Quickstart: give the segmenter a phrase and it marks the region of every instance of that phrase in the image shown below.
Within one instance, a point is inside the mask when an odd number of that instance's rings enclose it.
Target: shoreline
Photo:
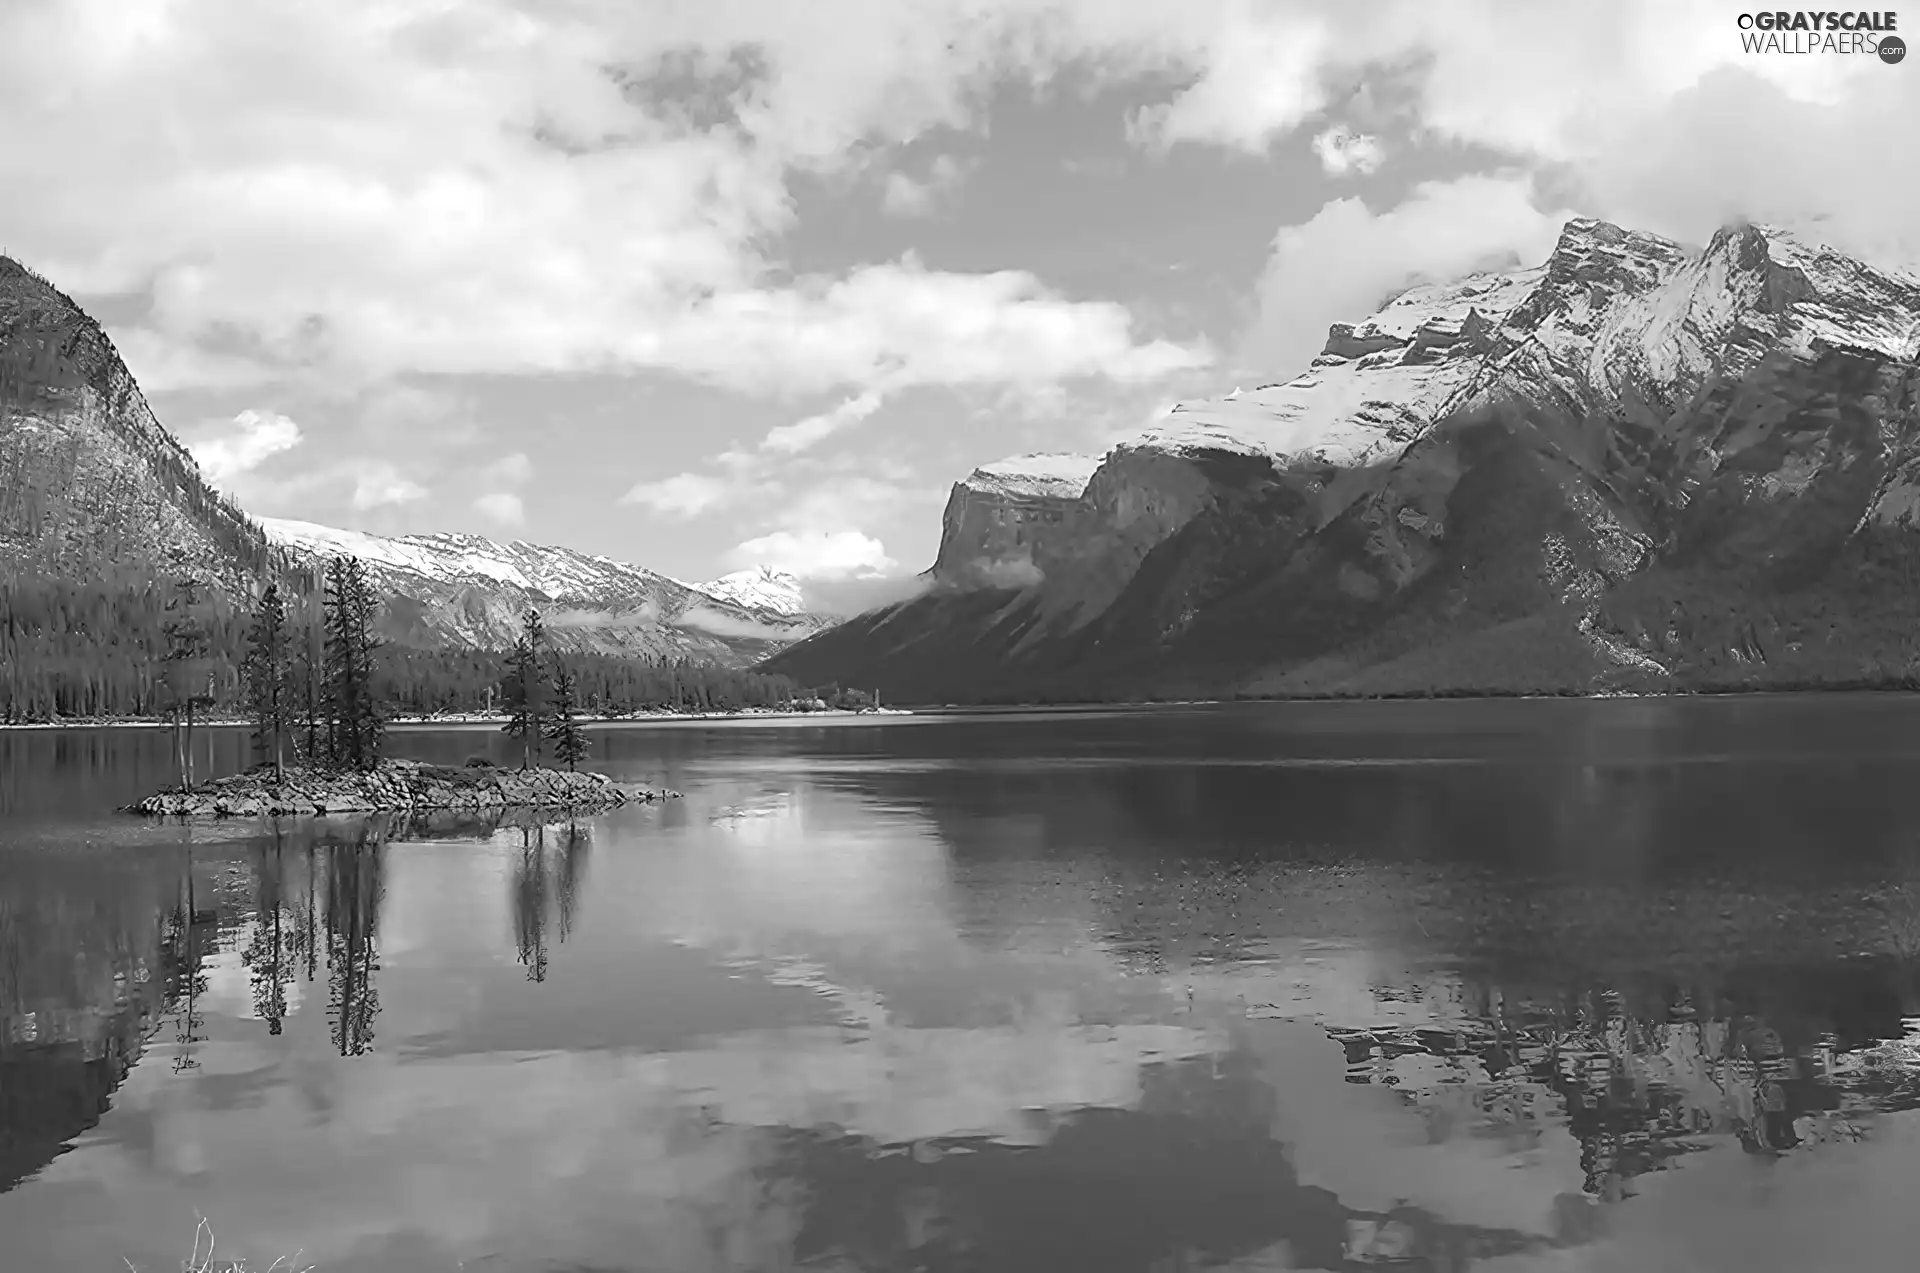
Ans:
[[[1520,692],[1454,692],[1354,695],[1235,696],[1226,698],[1007,703],[926,704],[912,708],[824,709],[810,711],[757,709],[729,712],[643,712],[621,716],[579,715],[574,718],[583,726],[659,726],[690,722],[735,721],[783,721],[870,716],[901,717],[1029,712],[1117,711],[1183,707],[1289,704],[1524,701],[1630,701],[1802,697],[1824,695],[1907,696],[1920,691],[1889,685],[1839,685],[1640,691],[1613,690],[1588,693]],[[63,720],[54,722],[0,723],[0,732],[102,729],[169,729],[173,722],[148,718]],[[503,727],[507,717],[480,713],[454,713],[430,717],[408,716],[387,720],[388,728],[409,729]],[[240,728],[252,724],[243,718],[196,719],[195,728]]]
[[[877,708],[869,709],[825,709],[809,711],[748,710],[733,712],[646,712],[616,716],[581,714],[573,718],[583,726],[614,725],[662,725],[688,721],[765,720],[795,720],[827,717],[886,716],[909,716],[921,713],[902,708]],[[170,729],[174,722],[149,718],[75,719],[50,722],[0,723],[0,732],[99,729]],[[452,713],[434,716],[402,716],[385,721],[387,728],[503,727],[508,719],[501,714]],[[207,718],[194,721],[194,727],[220,729],[249,727],[253,722],[240,718]]]

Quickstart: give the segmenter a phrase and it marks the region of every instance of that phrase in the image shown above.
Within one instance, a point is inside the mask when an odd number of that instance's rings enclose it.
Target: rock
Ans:
[[[313,813],[408,812],[439,809],[601,807],[654,799],[654,793],[643,788],[629,788],[602,774],[550,770],[498,771],[479,784],[472,781],[470,770],[454,771],[410,761],[386,761],[372,774],[337,774],[306,770],[278,779],[266,772],[253,772],[212,781],[188,790],[161,792],[129,807],[129,811],[149,815],[226,817]]]

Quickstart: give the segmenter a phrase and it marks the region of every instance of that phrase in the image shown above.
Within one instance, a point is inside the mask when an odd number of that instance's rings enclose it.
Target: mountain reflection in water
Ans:
[[[688,801],[585,819],[304,819],[263,826],[44,826],[0,854],[0,1238],[25,1267],[173,1267],[203,1210],[227,1253],[263,1264],[297,1249],[323,1269],[829,1270],[1606,1269],[1860,1267],[1914,1223],[1892,1200],[1920,1160],[1908,1112],[1920,1103],[1920,900],[1900,852],[1821,864],[1750,843],[1751,869],[1650,867],[1623,873],[1616,857],[1515,870],[1498,846],[1436,834],[1436,809],[1498,776],[1456,765],[1410,796],[1405,773],[1361,768],[1411,852],[1359,849],[1322,834],[1251,849],[1250,796],[1222,802],[1222,770],[1080,766],[995,771],[836,753],[833,738],[788,739],[794,764],[713,730],[702,753],[608,755],[642,777],[679,763]],[[1566,824],[1567,796],[1596,782],[1584,769],[1559,771],[1547,852],[1700,829],[1686,779],[1602,770],[1586,824]],[[1788,1233],[1851,1201],[1885,1224],[1796,1250]],[[421,755],[472,748],[472,736],[413,736]]]

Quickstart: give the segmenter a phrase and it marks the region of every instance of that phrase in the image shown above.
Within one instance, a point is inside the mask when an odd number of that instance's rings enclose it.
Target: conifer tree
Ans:
[[[290,687],[291,667],[286,609],[277,584],[270,584],[262,595],[248,634],[248,649],[243,668],[248,710],[253,725],[252,740],[258,759],[272,765],[277,778],[284,773],[284,746],[292,713]]]
[[[572,771],[577,769],[577,763],[587,755],[588,744],[576,716],[576,685],[572,675],[556,655],[553,664],[553,702],[552,717],[547,728],[547,738],[552,742],[554,758]]]
[[[548,694],[542,671],[542,652],[544,644],[544,627],[538,611],[530,609],[524,617],[521,634],[509,656],[502,686],[502,700],[508,716],[503,732],[521,741],[523,750],[522,769],[537,765],[549,717]]]
[[[167,691],[174,728],[175,753],[181,787],[193,785],[193,729],[195,708],[211,699],[207,693],[209,641],[201,613],[201,581],[184,573],[174,583],[174,596],[167,604],[168,616],[163,626],[166,647],[163,659],[163,683]],[[184,555],[175,553],[175,567],[185,568]]]
[[[371,770],[378,762],[385,722],[374,697],[373,660],[376,644],[372,630],[374,606],[360,562],[352,557],[335,557],[329,564],[325,591],[324,706],[327,762],[336,769]]]

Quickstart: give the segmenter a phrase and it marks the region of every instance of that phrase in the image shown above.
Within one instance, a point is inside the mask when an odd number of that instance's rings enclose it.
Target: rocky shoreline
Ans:
[[[518,769],[481,765],[453,767],[408,760],[386,760],[370,773],[289,769],[279,778],[267,767],[186,788],[163,791],[127,807],[126,812],[151,816],[226,817],[457,810],[492,811],[521,808],[596,809],[675,798],[680,793],[617,782],[604,774],[546,769]]]

